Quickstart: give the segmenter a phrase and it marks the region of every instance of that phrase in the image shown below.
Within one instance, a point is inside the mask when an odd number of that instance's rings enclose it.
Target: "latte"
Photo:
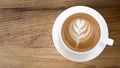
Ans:
[[[76,13],[78,14],[74,14],[69,17],[64,21],[61,32],[62,37],[63,41],[67,47],[71,49],[72,50],[79,52],[82,52],[87,51],[93,48],[98,42],[100,38],[100,32],[101,34],[100,29],[98,22],[91,16],[87,14],[83,13]]]

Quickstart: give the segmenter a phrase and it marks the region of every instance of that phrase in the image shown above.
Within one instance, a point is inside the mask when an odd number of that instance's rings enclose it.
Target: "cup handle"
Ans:
[[[111,46],[113,45],[114,41],[113,39],[109,38],[105,39],[104,38],[103,42],[108,45]]]

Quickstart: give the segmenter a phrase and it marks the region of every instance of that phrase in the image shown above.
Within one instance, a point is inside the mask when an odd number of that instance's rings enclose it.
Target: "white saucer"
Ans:
[[[55,47],[60,54],[67,59],[72,61],[79,62],[83,62],[91,60],[95,58],[99,55],[100,55],[100,54],[104,49],[106,46],[106,44],[102,43],[99,44],[102,46],[95,46],[92,51],[82,54],[73,53],[65,48],[65,46],[61,43],[60,38],[60,30],[59,32],[61,25],[60,26],[61,23],[59,21],[60,18],[57,18],[53,26],[52,35],[53,40]],[[103,23],[104,29],[103,27],[104,30],[104,34],[105,32],[107,37],[108,35],[108,29],[105,21]],[[84,7],[83,5],[82,7],[78,7],[78,9],[80,9]],[[100,19],[105,20],[103,18],[104,17],[100,16],[101,17],[103,17],[98,19]],[[62,12],[61,14],[57,17],[62,16]],[[98,12],[94,10],[97,14],[98,14]]]

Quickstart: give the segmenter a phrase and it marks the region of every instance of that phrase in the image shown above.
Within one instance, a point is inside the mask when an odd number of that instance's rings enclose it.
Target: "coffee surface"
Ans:
[[[72,50],[80,52],[87,51],[91,49],[96,45],[100,38],[100,28],[98,22],[91,16],[87,14],[83,13],[79,13],[72,15],[66,19],[64,23],[63,24],[61,32],[62,38],[67,47],[71,49]]]

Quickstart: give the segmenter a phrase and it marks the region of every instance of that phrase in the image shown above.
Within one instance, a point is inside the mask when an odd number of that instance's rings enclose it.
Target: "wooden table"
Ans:
[[[120,68],[120,0],[57,0],[50,0],[52,1],[46,0],[0,0],[0,68]],[[76,6],[77,5],[83,5],[91,7],[95,9],[101,13],[103,15],[107,22],[109,29],[109,37],[114,39],[115,41],[113,47],[107,46],[100,56],[99,56],[95,59],[94,60],[82,63],[73,62],[66,59],[61,56],[57,51],[54,46],[51,35],[52,33],[52,27],[57,16],[64,10],[72,6]]]

